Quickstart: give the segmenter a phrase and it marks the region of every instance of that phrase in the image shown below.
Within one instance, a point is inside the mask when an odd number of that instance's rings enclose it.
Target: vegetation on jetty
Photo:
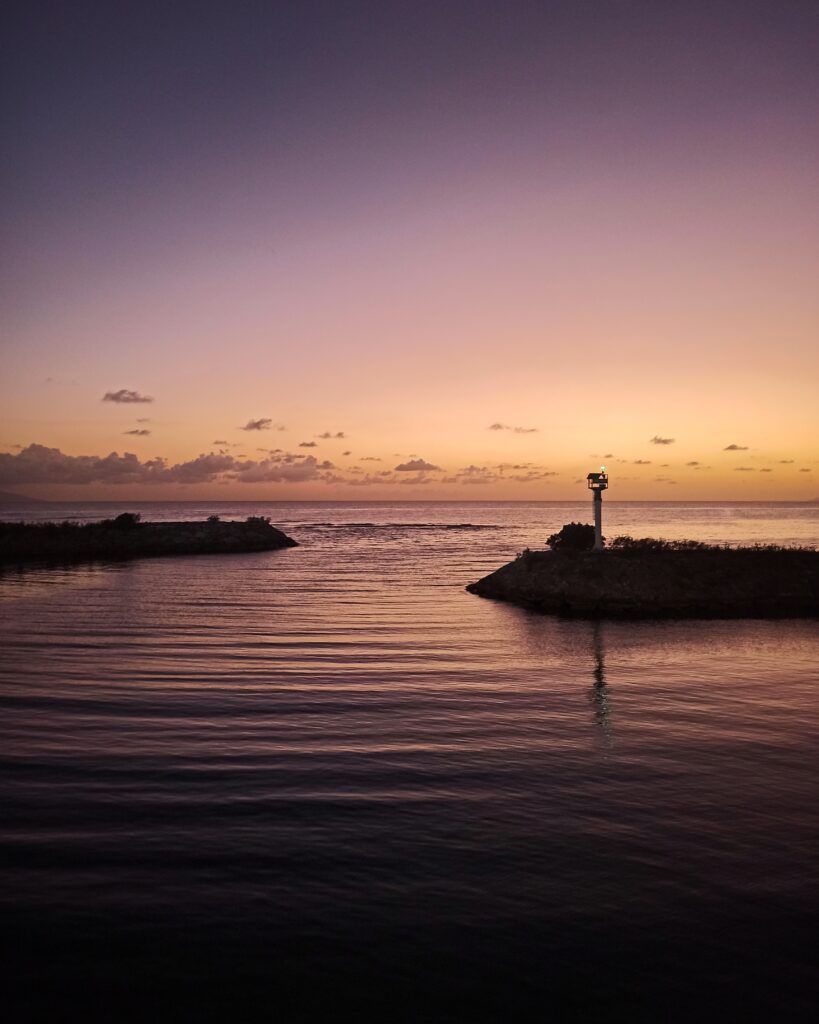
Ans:
[[[465,589],[475,594],[520,604],[543,612],[575,617],[650,618],[773,618],[819,616],[819,551],[770,545],[747,547],[713,546],[694,541],[672,541],[618,537],[602,552],[588,550],[585,539],[574,529],[568,544],[551,537],[551,551],[524,551],[518,558]]]
[[[10,565],[34,562],[65,563],[94,560],[118,560],[149,556],[262,551],[296,546],[296,542],[272,525],[267,517],[249,517],[243,522],[221,521],[215,515],[202,522],[165,522],[142,523],[138,514],[124,513],[115,518],[86,524],[72,522],[20,523],[0,522],[0,564]]]

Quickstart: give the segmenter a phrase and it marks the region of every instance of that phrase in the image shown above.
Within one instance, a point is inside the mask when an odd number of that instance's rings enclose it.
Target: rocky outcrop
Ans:
[[[117,560],[151,556],[253,552],[297,546],[295,541],[261,517],[252,517],[243,522],[211,520],[204,522],[141,523],[137,517],[126,514],[116,519],[88,524],[64,523],[0,523],[0,564],[10,565],[37,562],[64,563],[94,560]]]
[[[529,551],[465,589],[480,596],[508,601],[548,613],[574,617],[651,618],[770,618],[819,616],[819,551],[803,549],[763,548],[704,548],[688,550],[663,549],[661,541],[656,549],[588,552]]]

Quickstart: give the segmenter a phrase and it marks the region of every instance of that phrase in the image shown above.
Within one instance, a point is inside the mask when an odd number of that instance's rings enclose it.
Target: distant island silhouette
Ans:
[[[26,495],[8,491],[0,490],[0,504],[51,504],[48,500],[35,498]]]
[[[35,562],[58,563],[97,560],[118,560],[152,556],[253,552],[297,546],[297,542],[273,526],[267,517],[253,516],[243,521],[222,521],[215,515],[205,521],[189,522],[142,523],[137,513],[123,513],[115,518],[87,524],[68,522],[28,523],[0,522],[0,566]]]

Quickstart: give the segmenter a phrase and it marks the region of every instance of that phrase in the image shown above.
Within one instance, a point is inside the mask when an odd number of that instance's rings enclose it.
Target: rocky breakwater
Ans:
[[[466,588],[471,593],[514,603],[548,613],[572,617],[601,618],[774,618],[819,616],[819,551],[765,546],[738,548],[716,547],[690,542],[668,542],[619,538],[604,551],[525,551],[513,561]]]
[[[137,514],[124,513],[114,519],[93,523],[0,523],[0,564],[15,565],[37,562],[60,564],[82,561],[131,559],[140,557],[176,555],[253,552],[298,546],[294,540],[276,528],[264,517],[250,517],[244,521],[221,521],[215,516],[205,521],[193,522],[141,523]]]

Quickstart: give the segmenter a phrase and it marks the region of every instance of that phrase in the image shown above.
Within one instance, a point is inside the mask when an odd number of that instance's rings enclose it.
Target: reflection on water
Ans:
[[[166,559],[0,577],[0,793],[1,921],[13,1007],[34,1000],[119,997],[113,1020],[131,1005],[137,1019],[160,1015],[149,993],[171,989],[187,1013],[241,1019],[260,1007],[288,1019],[330,998],[382,1019],[517,1019],[535,1007],[571,1007],[567,1019],[799,1019],[813,1011],[813,942],[817,921],[819,675],[815,622],[588,622],[553,619],[468,595],[463,587],[549,532],[543,509],[427,506],[289,510],[322,526],[291,530],[303,546],[270,553]],[[443,529],[449,525],[500,520],[509,517],[509,530]],[[746,527],[726,517],[731,537]]]
[[[593,671],[594,683],[591,693],[594,710],[595,721],[599,727],[601,736],[606,746],[611,746],[613,739],[611,716],[612,712],[611,693],[606,681],[604,654],[604,626],[602,622],[596,620],[591,624],[592,636],[592,649],[594,660],[594,667]]]
[[[70,589],[105,587],[111,582],[112,575],[118,572],[127,571],[128,563],[119,562],[103,563],[104,562],[64,566],[39,566],[35,565],[22,567],[13,566],[0,569],[0,604],[17,600],[45,600],[59,590]]]

